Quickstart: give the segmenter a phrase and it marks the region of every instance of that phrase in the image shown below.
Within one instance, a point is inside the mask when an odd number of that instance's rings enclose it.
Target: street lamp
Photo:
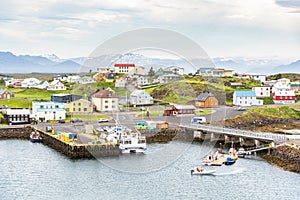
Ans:
[[[55,116],[56,112],[54,110],[53,114],[52,127],[52,134],[53,136],[55,132],[54,127]]]

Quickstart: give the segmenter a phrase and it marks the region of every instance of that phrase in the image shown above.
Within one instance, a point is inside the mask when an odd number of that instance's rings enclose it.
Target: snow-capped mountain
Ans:
[[[184,68],[185,73],[194,73],[197,69],[205,67],[210,67],[230,69],[236,72],[241,73],[271,74],[285,72],[296,73],[300,73],[300,60],[289,64],[284,63],[278,59],[245,59],[240,57],[234,58],[229,58],[219,57],[211,59],[194,59],[189,61],[182,59],[170,59],[147,57],[143,55],[134,53],[111,55],[103,55],[96,57],[83,57],[64,59],[60,58],[54,54],[42,56],[21,55],[17,56],[10,52],[0,52],[0,73],[29,73],[33,72],[48,73],[73,73],[93,71],[97,71],[97,68],[104,67],[108,67],[113,68],[114,63],[133,63],[136,65],[145,67],[145,72],[148,72],[152,66],[155,70],[161,67],[164,68],[170,66],[179,66]]]

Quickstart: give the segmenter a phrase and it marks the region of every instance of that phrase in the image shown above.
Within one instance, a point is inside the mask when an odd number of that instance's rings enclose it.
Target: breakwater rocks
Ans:
[[[282,145],[273,150],[271,154],[263,156],[263,158],[267,160],[270,163],[280,167],[286,170],[293,172],[300,173],[300,150],[287,145]]]
[[[157,143],[155,142],[161,143],[165,143],[176,140],[179,141],[187,141],[192,142],[194,138],[193,137],[193,131],[188,131],[185,129],[179,128],[175,128],[177,129],[170,129],[152,130],[141,130],[142,135],[146,136],[146,139],[147,143]]]
[[[0,139],[29,139],[30,137],[30,133],[31,133],[33,129],[29,126],[26,126],[22,127],[1,127],[0,130]]]

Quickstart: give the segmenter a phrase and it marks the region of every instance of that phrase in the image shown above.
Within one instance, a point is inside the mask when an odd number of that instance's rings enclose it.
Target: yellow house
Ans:
[[[93,112],[93,106],[91,102],[85,99],[79,99],[75,101],[69,103],[69,112],[73,113],[88,112]]]
[[[118,105],[118,98],[113,91],[109,88],[110,89],[105,89],[99,90],[95,93],[92,96],[92,102],[96,109],[96,111],[117,111],[119,110]]]
[[[226,70],[225,68],[224,73],[224,77],[232,77],[233,75],[233,70]]]

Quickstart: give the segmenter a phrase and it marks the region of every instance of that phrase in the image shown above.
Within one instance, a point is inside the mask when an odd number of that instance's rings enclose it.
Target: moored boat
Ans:
[[[225,165],[231,165],[235,163],[236,161],[231,158],[232,157],[227,157],[225,161],[224,162]]]
[[[141,136],[140,133],[132,133],[121,137],[121,139],[119,141],[119,148],[122,154],[139,153],[144,153],[147,148],[146,145],[146,138],[145,136]]]
[[[237,152],[237,156],[240,158],[244,158],[246,154],[246,152],[244,148],[239,148]]]
[[[37,131],[33,131],[30,135],[30,141],[34,143],[41,143],[42,142],[42,138],[39,132]]]

